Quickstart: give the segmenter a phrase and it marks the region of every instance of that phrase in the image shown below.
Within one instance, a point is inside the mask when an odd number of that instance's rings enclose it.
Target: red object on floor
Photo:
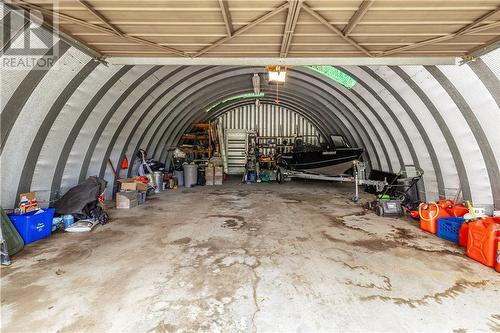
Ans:
[[[419,208],[420,220],[420,228],[425,231],[435,234],[437,233],[437,219],[445,217],[450,217],[450,215],[444,207],[448,207],[448,204],[441,201],[437,203],[430,203],[428,204],[422,203]]]
[[[496,241],[497,243],[497,247],[496,245],[497,250],[496,255],[496,259],[495,270],[500,273],[500,235],[497,235]]]
[[[128,159],[126,155],[124,155],[122,160],[120,168],[123,170],[124,170],[128,169],[129,165],[129,163]]]
[[[454,204],[452,208],[448,208],[447,210],[450,215],[456,217],[462,217],[466,214],[469,213],[469,209],[462,203],[458,203],[460,204]]]
[[[468,239],[467,244],[467,256],[489,267],[495,267],[497,252],[497,239],[500,234],[500,218],[491,217],[482,219],[469,223]]]
[[[410,216],[415,219],[418,219],[419,217],[419,212],[415,210],[411,211],[410,212]]]
[[[467,246],[468,234],[468,230],[469,230],[467,221],[466,223],[465,221],[461,226],[459,231],[458,240],[458,244],[463,247],[465,247]]]

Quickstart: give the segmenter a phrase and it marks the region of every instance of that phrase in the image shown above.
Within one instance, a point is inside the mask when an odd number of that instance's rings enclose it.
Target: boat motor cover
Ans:
[[[55,213],[60,215],[73,214],[85,214],[84,209],[88,204],[97,201],[99,196],[105,191],[107,183],[105,180],[95,176],[91,176],[83,182],[72,188],[53,204],[53,208],[55,208]]]

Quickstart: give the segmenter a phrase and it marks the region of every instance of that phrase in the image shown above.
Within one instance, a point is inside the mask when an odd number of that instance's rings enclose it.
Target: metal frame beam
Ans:
[[[341,30],[333,25],[332,25],[322,16],[311,8],[305,3],[303,3],[302,8],[326,27],[328,28],[345,41],[347,42],[365,54],[371,57],[372,55],[369,51],[354,40],[353,39],[349,37],[344,35]]]
[[[500,12],[500,5],[495,9],[476,19],[475,21],[461,29],[456,32],[457,35],[461,35],[466,33],[472,29],[478,26],[488,19],[490,18],[499,12]]]
[[[465,57],[463,59],[462,64],[488,53],[496,49],[500,48],[500,36],[494,38],[486,44],[475,48],[469,51]]]
[[[373,4],[374,4],[375,0],[364,0],[359,7],[352,17],[350,19],[348,23],[342,31],[345,36],[348,36],[354,29],[362,19],[368,11]]]
[[[89,2],[85,0],[78,0],[79,3],[95,16],[103,23],[109,28],[115,32],[118,35],[122,37],[124,36],[123,32],[122,32],[114,25],[110,23],[108,19],[103,16],[103,15],[93,8],[91,4],[87,3]]]
[[[112,64],[121,65],[206,65],[251,66],[265,66],[271,64],[286,66],[328,65],[346,66],[349,65],[364,65],[369,66],[374,65],[390,65],[394,66],[407,65],[452,65],[456,64],[459,58],[453,57],[426,57],[389,57],[385,58],[379,57],[343,57],[293,58],[274,58],[236,57],[232,58],[214,57],[189,58],[167,57],[108,57],[107,61]]]
[[[178,50],[174,48],[162,45],[140,38],[127,35],[128,34],[119,35],[114,31],[112,29],[93,24],[77,18],[73,17],[69,15],[50,10],[34,4],[26,2],[22,0],[16,0],[15,4],[21,8],[26,9],[24,10],[35,9],[46,14],[51,15],[61,20],[66,21],[80,25],[95,30],[105,33],[117,36],[127,40],[136,42],[136,43],[145,45],[175,54],[183,57],[187,56],[185,52]]]
[[[227,33],[228,36],[232,36],[234,32],[234,28],[232,24],[232,20],[230,12],[228,6],[227,0],[218,0],[220,8],[221,8],[222,14],[224,21]]]
[[[406,46],[396,48],[380,53],[380,56],[384,56],[394,54],[399,52],[413,49],[428,45],[434,44],[443,41],[452,39],[461,36],[466,35],[485,30],[493,28],[499,25],[500,21],[481,26],[480,24],[500,11],[500,4],[497,8],[491,11],[477,19],[473,22],[453,33],[449,35],[437,37],[429,39]]]
[[[302,0],[289,0],[290,4],[288,8],[288,13],[284,29],[283,34],[280,52],[280,57],[287,57],[288,52],[292,42],[293,36],[294,31],[299,17],[302,5]]]
[[[49,31],[58,35],[61,40],[74,47],[80,50],[91,57],[100,60],[104,59],[104,55],[98,50],[92,47],[78,38],[74,37],[62,29],[55,27],[52,22],[49,22],[48,18],[46,16],[43,21],[42,26]],[[27,13],[29,12],[30,8],[26,8],[19,4],[9,3],[5,5],[14,10],[18,10]],[[7,41],[2,48],[2,52],[4,52],[6,47],[10,41]],[[22,30],[16,32],[20,34],[23,33],[25,27],[24,25]],[[30,20],[30,14],[24,14],[27,19]],[[14,36],[10,39],[13,40],[19,36]],[[42,15],[47,13],[40,11]]]
[[[223,37],[212,44],[202,49],[195,54],[194,57],[198,57],[204,54],[214,48],[228,41],[252,28],[282,11],[288,8],[289,3],[285,3],[280,6],[269,12],[261,16],[247,25],[237,30],[230,36]]]

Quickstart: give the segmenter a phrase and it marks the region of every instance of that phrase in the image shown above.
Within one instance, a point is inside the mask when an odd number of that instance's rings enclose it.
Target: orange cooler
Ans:
[[[485,218],[469,223],[468,239],[467,244],[467,256],[489,267],[495,267],[497,254],[497,239],[500,234],[500,218]]]

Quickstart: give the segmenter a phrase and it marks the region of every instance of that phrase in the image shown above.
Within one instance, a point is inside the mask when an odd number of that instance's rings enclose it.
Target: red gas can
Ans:
[[[467,246],[467,256],[482,263],[483,264],[490,267],[494,267],[496,263],[497,249],[497,239],[500,234],[500,218],[490,218],[492,217],[470,222],[469,225]]]
[[[468,224],[467,222],[463,222],[459,230],[458,240],[458,244],[463,247],[465,247],[467,246],[468,234]]]
[[[445,208],[448,205],[443,202],[431,203],[427,204],[423,203],[419,206],[420,220],[420,229],[436,234],[437,230],[437,219],[445,217],[450,217],[450,216]]]
[[[448,208],[447,210],[450,215],[456,217],[462,217],[466,214],[469,213],[469,209],[462,203],[457,203],[459,204],[454,204],[452,208]]]
[[[497,247],[496,258],[495,270],[500,273],[500,232],[498,235],[497,233],[497,238],[496,240],[497,244],[496,249]]]

